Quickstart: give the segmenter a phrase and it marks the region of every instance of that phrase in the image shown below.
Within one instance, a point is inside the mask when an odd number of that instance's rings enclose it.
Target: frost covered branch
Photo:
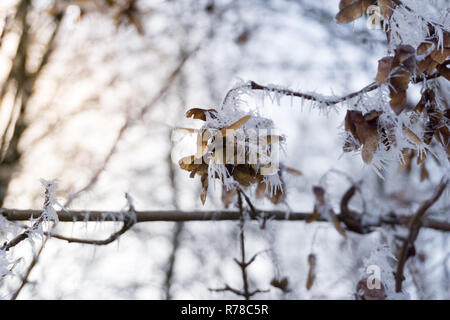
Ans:
[[[290,89],[267,85],[263,85],[259,84],[254,81],[250,81],[243,85],[234,88],[229,91],[226,95],[224,99],[223,106],[227,102],[230,97],[232,97],[234,92],[244,89],[257,90],[261,90],[280,94],[291,97],[297,97],[302,99],[316,102],[328,106],[335,105],[356,97],[362,94],[370,92],[375,90],[379,88],[381,84],[375,82],[371,83],[360,90],[353,92],[341,97],[328,97],[317,94],[309,93],[304,93]],[[420,76],[415,79],[413,79],[412,83],[419,83],[428,80],[436,79],[442,75],[438,72],[433,73],[435,74],[424,76]]]
[[[57,202],[53,194],[57,187],[57,184],[55,180],[49,181],[41,180],[41,182],[45,188],[45,196],[44,201],[43,210],[38,219],[33,224],[30,228],[18,235],[8,242],[4,243],[0,250],[8,251],[11,248],[17,245],[24,240],[28,238],[35,232],[40,230],[43,222],[52,220],[58,223],[58,217],[54,208],[53,207]],[[30,220],[34,217],[30,216]]]
[[[50,232],[46,232],[45,235],[51,237],[61,240],[64,240],[70,243],[90,244],[95,245],[106,245],[115,241],[122,235],[132,228],[136,221],[135,218],[135,210],[133,200],[128,193],[125,193],[128,208],[127,212],[122,212],[123,220],[123,224],[121,229],[116,232],[112,233],[109,237],[103,240],[87,239],[76,238],[72,237],[68,237]]]
[[[107,238],[103,240],[87,239],[68,237],[50,232],[46,232],[45,235],[53,238],[66,241],[70,243],[90,244],[93,245],[106,245],[111,243],[118,239],[122,235],[126,232],[135,224],[132,218],[126,217],[123,222],[122,228],[118,231],[113,233]]]

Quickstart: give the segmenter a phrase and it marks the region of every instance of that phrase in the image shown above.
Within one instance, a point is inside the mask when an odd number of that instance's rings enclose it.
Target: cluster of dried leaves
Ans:
[[[431,143],[433,138],[444,147],[449,155],[449,145],[450,133],[448,127],[450,120],[450,109],[443,111],[437,107],[436,97],[434,91],[424,87],[421,100],[414,109],[408,108],[407,91],[410,83],[422,81],[426,78],[436,78],[441,76],[449,80],[450,76],[449,64],[450,50],[450,33],[445,31],[440,36],[436,31],[434,25],[428,24],[429,37],[416,48],[409,45],[399,45],[395,48],[393,56],[387,56],[379,60],[378,71],[376,78],[376,84],[387,84],[389,88],[391,109],[397,116],[404,112],[409,112],[411,123],[416,125],[421,119],[423,135],[419,136],[406,126],[400,128],[409,141],[416,145],[425,147]],[[348,110],[345,120],[345,129],[356,139],[345,142],[344,148],[346,152],[356,150],[362,145],[362,157],[365,163],[371,163],[375,152],[381,144],[387,150],[396,145],[395,126],[382,126],[378,120],[383,111],[373,110],[365,114],[360,111]],[[337,23],[348,23],[362,16],[371,5],[378,5],[383,18],[382,22],[388,25],[394,8],[402,3],[392,0],[341,0],[340,5],[340,10],[336,17]],[[412,156],[417,155],[417,151],[410,149],[403,149],[406,168],[410,162]],[[428,173],[423,162],[425,155],[418,158],[418,163],[422,163],[422,179],[428,178]],[[386,36],[389,42],[391,31],[385,27]]]
[[[242,127],[252,118],[249,114],[231,124],[215,128],[203,128],[197,132],[197,145],[202,147],[197,149],[197,154],[181,158],[179,164],[182,169],[190,172],[190,177],[201,176],[202,190],[200,197],[204,205],[207,195],[209,170],[211,165],[224,164],[226,171],[226,176],[215,173],[215,178],[221,180],[223,185],[222,200],[227,209],[232,202],[236,194],[236,189],[227,187],[224,180],[228,175],[244,189],[256,184],[256,198],[266,197],[276,204],[284,200],[283,183],[280,170],[267,160],[270,156],[273,145],[284,140],[282,136],[268,134],[264,136],[259,136],[257,141],[258,147],[256,153],[254,146],[250,141],[250,136],[245,135],[245,131]],[[210,119],[216,119],[221,116],[216,109],[206,109],[194,108],[187,111],[186,117],[206,121]],[[278,174],[282,185],[271,193],[267,192],[268,187],[261,171],[263,168],[267,170],[273,170],[272,174]],[[235,134],[238,130],[244,133],[245,145],[238,145],[238,140]],[[283,168],[287,172],[300,175],[299,171],[289,168]],[[233,155],[227,155],[227,150],[233,150]],[[244,154],[238,154],[239,150],[243,150]],[[244,158],[244,163],[238,160]],[[263,150],[266,154],[259,153]],[[192,132],[196,130],[186,129]]]

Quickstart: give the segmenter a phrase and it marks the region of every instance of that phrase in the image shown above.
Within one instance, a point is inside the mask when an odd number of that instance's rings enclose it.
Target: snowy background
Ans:
[[[70,204],[71,209],[120,210],[125,206],[124,192],[133,196],[137,210],[167,209],[198,210],[221,210],[220,190],[210,190],[205,206],[200,201],[200,178],[192,179],[170,159],[174,127],[201,127],[201,121],[183,118],[185,111],[192,107],[207,108],[219,106],[228,90],[242,81],[252,80],[262,84],[274,84],[300,91],[340,96],[359,90],[375,80],[378,59],[386,55],[385,37],[381,30],[368,30],[365,19],[339,26],[333,21],[338,9],[338,0],[272,0],[214,1],[213,10],[209,1],[139,1],[145,33],[139,34],[133,25],[116,26],[112,17],[102,10],[81,16],[83,2],[68,7],[57,37],[57,48],[39,81],[26,117],[32,121],[21,142],[21,169],[15,173],[3,207],[20,209],[41,208],[43,199],[39,178],[59,180],[58,198],[63,204],[72,193],[84,187],[100,169],[98,180]],[[167,274],[176,223],[150,222],[138,224],[116,242],[104,247],[68,243],[50,238],[19,299],[165,299],[167,295]],[[411,209],[430,195],[421,191],[436,185],[444,173],[437,168],[430,167],[430,180],[411,184],[408,176],[387,174],[382,183],[372,167],[364,164],[359,153],[342,153],[344,108],[338,105],[326,112],[298,99],[286,97],[274,102],[268,97],[255,93],[245,98],[249,108],[257,108],[262,116],[272,119],[277,129],[286,136],[286,153],[282,159],[285,164],[302,172],[302,176],[286,175],[287,193],[286,204],[273,205],[266,199],[254,201],[259,208],[312,212],[314,202],[312,187],[324,176],[335,206],[350,184],[343,171],[357,181],[364,179],[365,197],[378,210],[384,212],[385,202],[377,203],[371,190],[382,184],[387,195],[408,189],[415,195]],[[378,248],[391,244],[389,236],[381,229],[368,235],[353,234],[345,241],[329,223],[281,222],[270,222],[265,230],[260,230],[257,222],[250,222],[247,237],[247,249],[250,254],[265,250],[249,269],[251,287],[271,290],[255,297],[265,299],[351,299],[366,259]],[[236,222],[191,222],[182,224],[169,296],[175,299],[237,299],[232,293],[214,293],[207,289],[223,287],[224,283],[241,288],[241,275],[233,259],[239,255],[238,228]],[[427,257],[423,262],[416,259],[407,272],[405,285],[412,298],[449,298],[450,238],[445,234],[422,229],[416,247]],[[127,117],[136,117],[157,94],[184,55],[198,46],[164,96],[127,129],[104,168],[105,159]],[[120,223],[103,222],[57,224],[58,234],[101,239],[120,227]],[[23,256],[15,272],[23,271],[32,259],[30,248],[36,253],[43,241],[35,238],[14,249],[14,256]],[[317,278],[310,291],[305,288],[308,271],[307,257],[311,252],[317,256]],[[269,285],[273,276],[288,276],[291,292],[285,294]],[[449,9],[448,0],[435,1],[428,8],[430,16]],[[20,279],[12,277],[2,288],[4,299],[20,284]],[[53,7],[52,1],[35,0],[35,12],[45,12]],[[7,0],[0,3],[0,12],[5,15],[17,2]],[[438,206],[448,209],[449,196],[447,191]],[[0,59],[7,60],[9,47],[3,45]],[[420,96],[414,88],[408,97],[416,103]],[[411,275],[414,268],[421,272],[418,284]],[[42,29],[41,36],[45,38],[46,21],[33,27]]]

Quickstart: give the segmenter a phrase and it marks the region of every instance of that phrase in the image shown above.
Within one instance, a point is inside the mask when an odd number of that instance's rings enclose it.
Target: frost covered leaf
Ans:
[[[367,137],[363,146],[362,153],[362,158],[364,162],[368,164],[371,163],[374,154],[378,147],[378,142],[379,138],[377,133],[376,135],[371,135]]]
[[[391,77],[390,82],[393,87],[392,92],[395,94],[399,92],[405,92],[407,89],[409,85],[410,79],[410,75],[408,71],[399,69],[395,71]]]
[[[438,49],[432,51],[430,55],[433,60],[439,64],[440,64],[444,63],[446,59],[450,56],[450,49],[446,48],[444,50]]]
[[[420,73],[431,74],[435,69],[438,65],[438,62],[434,61],[431,56],[427,56],[426,58],[418,62],[418,73]]]
[[[423,57],[418,63],[418,73],[431,74],[437,68],[441,75],[448,79],[448,74],[445,69],[445,63],[448,57],[450,57],[450,33],[446,32],[443,32],[442,38],[442,42],[440,45],[436,35],[431,36],[424,42],[419,45],[417,49],[417,54]]]
[[[212,185],[213,180],[219,180],[223,186],[222,198],[225,208],[229,206],[233,200],[235,193],[230,192],[236,188],[236,183],[245,189],[253,185],[257,186],[257,194],[262,193],[274,203],[279,203],[285,199],[284,184],[281,178],[281,172],[278,165],[278,158],[273,158],[272,154],[279,152],[280,144],[284,143],[284,137],[272,133],[272,121],[231,107],[230,109],[223,109],[219,112],[214,109],[203,109],[195,108],[188,111],[185,116],[206,121],[197,137],[197,153],[183,158],[179,160],[180,168],[190,172],[190,177],[201,176],[202,190],[200,197],[203,204],[206,200],[208,185]]]
[[[398,115],[406,108],[407,104],[406,91],[409,85],[410,79],[410,75],[415,73],[417,66],[415,53],[416,51],[411,45],[398,45],[395,50],[395,54],[391,66],[391,74],[389,78],[390,87],[390,95],[391,99],[390,104],[394,112]]]
[[[392,67],[392,63],[394,58],[389,56],[390,57],[385,57],[379,60],[378,68],[378,72],[376,78],[376,82],[379,83],[383,83],[388,81],[389,75]]]
[[[362,153],[362,157],[365,163],[370,163],[372,160],[374,152],[378,149],[378,143],[380,139],[377,128],[377,120],[380,113],[376,111],[371,111],[365,116],[362,115],[362,112],[354,110],[348,110],[346,115],[345,122],[345,129],[351,133],[360,143],[363,147]]]
[[[410,141],[418,145],[421,145],[423,142],[412,130],[406,127],[403,127],[403,133],[407,136]]]
[[[248,186],[257,182],[258,181],[262,180],[262,176],[258,175],[255,171],[251,166],[245,165],[240,164],[235,167],[233,171],[233,176],[235,180],[239,182],[242,186]]]
[[[386,21],[387,20],[391,17],[393,13],[393,9],[395,6],[395,4],[390,0],[378,0],[378,5],[380,8],[380,13],[383,17]]]
[[[407,104],[407,99],[406,92],[405,90],[399,91],[395,91],[395,90],[391,88],[390,91],[391,100],[390,101],[390,105],[394,112],[398,115],[406,108]]]
[[[416,51],[412,46],[408,45],[398,45],[395,50],[395,54],[393,64],[394,67],[403,64],[412,58],[416,57],[415,56]]]
[[[436,98],[434,91],[430,89],[426,89],[423,93],[421,99],[417,105],[414,110],[417,112],[424,112],[426,120],[423,139],[424,143],[428,145],[430,144],[435,133],[441,126],[445,126],[445,122],[443,120],[443,116],[442,111],[438,108]]]
[[[428,52],[428,51],[433,45],[433,43],[429,42],[424,42],[420,44],[417,49],[417,55],[422,55]]]
[[[375,4],[376,0],[358,0],[353,2],[349,1],[341,1],[340,5],[340,9],[341,9],[335,18],[337,23],[341,24],[342,23],[348,23],[353,21],[362,16],[370,5]]]

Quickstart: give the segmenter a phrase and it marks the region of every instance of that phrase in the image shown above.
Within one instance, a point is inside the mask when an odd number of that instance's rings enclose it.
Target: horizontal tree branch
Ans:
[[[151,211],[135,211],[135,222],[173,222],[206,221],[232,221],[239,220],[240,216],[240,211],[234,211],[223,210],[215,211],[190,211],[168,210],[155,210]],[[68,210],[66,211],[57,211],[60,222],[108,221],[122,221],[127,214],[126,212],[116,211],[98,211]],[[252,219],[262,218],[283,221],[304,221],[308,220],[312,217],[312,213],[306,212],[292,212],[288,214],[284,211],[275,210],[271,211],[260,210],[255,208],[255,212],[259,215],[250,217]],[[0,208],[0,215],[10,221],[26,221],[32,218],[38,218],[42,212],[41,210],[25,210]],[[397,226],[407,226],[413,216],[403,216],[392,214],[385,217],[381,217],[379,222],[366,225],[367,229],[384,225]],[[428,217],[423,220],[423,227],[443,231],[450,232],[450,222]],[[329,221],[321,217],[315,221],[324,222]]]

